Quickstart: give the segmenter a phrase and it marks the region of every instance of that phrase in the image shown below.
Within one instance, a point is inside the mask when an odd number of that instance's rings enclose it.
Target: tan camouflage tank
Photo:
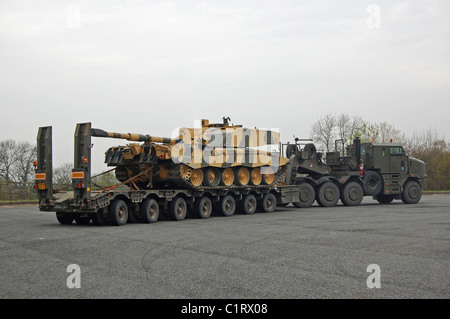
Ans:
[[[164,138],[138,134],[105,132],[99,129],[92,129],[92,136],[115,138],[119,138],[142,143],[131,143],[125,146],[111,147],[105,154],[105,162],[109,166],[116,166],[116,176],[119,181],[127,183],[130,178],[134,180],[128,184],[137,188],[144,189],[171,187],[185,187],[193,189],[208,187],[224,187],[274,185],[285,171],[288,159],[280,156],[279,152],[272,152],[267,150],[280,142],[280,132],[250,128],[244,128],[240,125],[229,125],[229,118],[223,117],[223,123],[210,124],[208,120],[201,120],[198,126],[191,128],[180,128],[178,138]]]

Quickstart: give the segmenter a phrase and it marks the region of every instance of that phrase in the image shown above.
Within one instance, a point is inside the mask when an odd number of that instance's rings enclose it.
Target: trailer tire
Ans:
[[[275,195],[271,193],[268,193],[264,195],[264,196],[260,201],[258,204],[258,205],[262,211],[262,212],[269,213],[274,212],[276,208],[276,205],[277,201]]]
[[[76,223],[76,224],[81,225],[88,225],[90,223],[91,219],[91,217],[89,216],[85,217],[87,216],[75,216],[74,219]]]
[[[107,224],[107,220],[106,219],[101,212],[96,212],[98,213],[91,213],[91,218],[94,225],[99,226],[103,226]]]
[[[196,215],[203,219],[208,218],[211,216],[212,210],[212,203],[211,199],[207,196],[202,196],[201,198],[194,203],[194,210]]]
[[[61,213],[57,212],[56,215],[56,217],[59,223],[65,225],[72,224],[72,223],[74,220],[74,218],[72,214],[68,213]]]
[[[340,192],[338,186],[336,185],[332,182],[326,182],[319,186],[319,189],[317,193],[317,201],[320,206],[325,207],[331,207],[336,205],[340,198]]]
[[[314,187],[310,184],[306,182],[301,182],[296,185],[298,185],[300,189],[299,194],[299,199],[301,199],[297,202],[294,202],[293,205],[298,208],[305,208],[309,207],[314,203],[316,195],[315,192]]]
[[[341,196],[341,200],[344,205],[347,206],[355,206],[360,205],[364,195],[364,192],[362,187],[359,183],[355,182],[348,182],[344,187],[343,192]]]
[[[219,202],[219,209],[223,216],[230,216],[234,214],[235,213],[236,203],[234,197],[230,195],[225,195],[227,196],[222,197],[220,201]]]
[[[421,198],[422,192],[422,190],[420,185],[417,181],[413,181],[409,180],[411,181],[407,181],[405,185],[402,193],[401,196],[402,201],[406,204],[414,204],[418,203]]]
[[[110,207],[109,213],[111,224],[115,226],[121,226],[126,224],[128,219],[128,207],[125,201],[120,199],[115,199],[112,203]]]
[[[394,198],[394,196],[392,195],[387,195],[379,194],[376,198],[377,201],[382,204],[388,204],[392,202]]]
[[[177,221],[184,220],[187,214],[187,205],[185,200],[181,197],[176,197],[170,202],[169,207],[169,214]]]
[[[142,203],[140,209],[140,214],[142,219],[144,223],[153,223],[157,221],[159,217],[159,205],[157,201],[155,199],[151,198],[146,198]]]
[[[373,171],[367,171],[365,174],[363,182],[364,190],[366,194],[372,196],[376,196],[381,193],[381,192],[383,188],[383,181],[382,177],[379,172]]]
[[[243,211],[244,214],[254,214],[257,208],[257,202],[256,197],[252,194],[247,194],[247,196],[246,194],[241,202],[241,207]]]

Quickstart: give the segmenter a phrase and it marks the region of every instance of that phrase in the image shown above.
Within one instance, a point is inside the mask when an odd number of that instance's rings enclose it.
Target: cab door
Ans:
[[[390,157],[390,164],[391,172],[394,173],[399,173],[403,175],[407,174],[407,157],[402,146],[391,146],[389,147]]]

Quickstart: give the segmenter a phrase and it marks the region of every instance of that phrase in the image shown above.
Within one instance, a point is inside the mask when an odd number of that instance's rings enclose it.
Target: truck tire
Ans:
[[[125,201],[123,200],[117,199],[112,202],[112,203],[110,207],[109,213],[111,224],[115,226],[121,226],[126,224],[128,219],[128,207]]]
[[[72,223],[74,220],[74,218],[72,214],[68,213],[63,213],[57,212],[56,215],[56,217],[59,223],[63,225],[65,225],[72,224]]]
[[[230,195],[225,195],[227,196],[222,197],[220,201],[219,202],[219,209],[223,216],[230,216],[234,214],[235,212],[236,205],[234,197]]]
[[[331,182],[326,182],[319,186],[319,188],[317,194],[317,201],[320,206],[325,207],[331,207],[336,205],[340,198],[340,192],[338,186]]]
[[[187,214],[187,205],[185,200],[181,197],[176,197],[170,202],[169,207],[169,214],[177,221],[184,220]]]
[[[100,211],[96,213],[91,213],[91,218],[94,225],[99,226],[103,226],[107,225],[107,220],[101,211]]]
[[[288,144],[286,147],[286,151],[285,151],[287,159],[288,157],[289,159],[292,155],[296,155],[298,150],[297,145],[293,144]]]
[[[342,193],[341,198],[342,203],[346,206],[355,206],[360,205],[364,195],[364,192],[362,187],[359,183],[355,182],[350,182],[345,185]]]
[[[298,185],[300,189],[299,192],[299,196],[300,200],[298,202],[294,202],[293,205],[298,208],[305,208],[309,207],[314,203],[316,195],[315,192],[314,187],[310,184],[306,182],[300,182]]]
[[[211,199],[207,196],[202,196],[201,198],[194,203],[194,211],[196,215],[203,219],[208,218],[211,216],[212,210],[212,204]]]
[[[157,201],[155,199],[151,198],[146,198],[142,203],[140,209],[140,214],[142,219],[144,223],[153,223],[157,221],[159,217],[159,205]]]
[[[260,201],[258,204],[258,207],[263,211],[261,212],[269,213],[274,212],[276,207],[277,202],[276,199],[275,195],[271,193],[268,193],[264,195],[264,196]]]
[[[414,204],[418,203],[421,198],[422,192],[422,191],[421,187],[419,183],[415,181],[407,181],[405,185],[404,184],[403,192],[401,196],[402,201],[406,204]]]
[[[256,197],[252,194],[247,194],[243,199],[241,202],[241,207],[244,214],[254,214],[257,208],[257,202]]]
[[[387,195],[379,194],[376,198],[377,201],[382,204],[388,204],[392,202],[394,198],[394,196],[392,195]]]
[[[365,174],[363,182],[364,190],[366,194],[372,196],[376,196],[381,193],[381,192],[383,188],[383,180],[381,176],[378,172],[374,171],[367,171]]]

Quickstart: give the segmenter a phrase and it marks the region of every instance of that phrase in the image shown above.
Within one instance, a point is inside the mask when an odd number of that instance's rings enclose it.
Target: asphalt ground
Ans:
[[[243,299],[264,298],[268,299],[351,298],[450,298],[449,262],[450,258],[450,195],[424,196],[417,205],[405,205],[400,200],[387,205],[382,205],[366,197],[361,206],[324,208],[316,206],[305,209],[298,209],[292,206],[279,208],[273,213],[239,214],[229,217],[213,216],[208,219],[189,218],[182,221],[159,221],[154,224],[128,224],[124,226],[59,225],[54,213],[40,212],[36,206],[20,207],[0,207],[0,298],[124,298]],[[79,265],[80,288],[69,288],[67,282],[75,283],[73,270],[67,268],[72,264]],[[369,288],[367,284],[379,275],[380,288]],[[367,266],[377,264],[380,272],[375,273]]]

